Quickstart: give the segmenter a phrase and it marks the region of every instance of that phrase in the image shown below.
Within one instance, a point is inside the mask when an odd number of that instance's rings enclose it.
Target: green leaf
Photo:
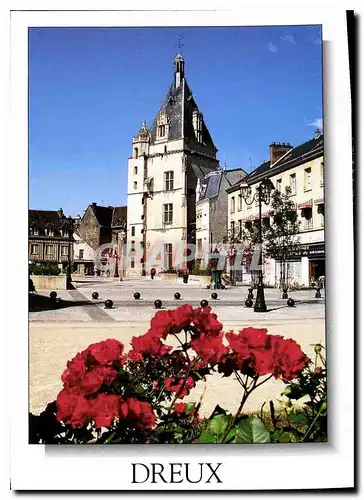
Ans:
[[[260,419],[255,416],[248,417],[250,418],[242,420],[236,428],[236,432],[235,443],[243,444],[256,443],[271,443],[270,434],[268,430]]]
[[[217,436],[211,433],[207,430],[206,430],[202,432],[198,440],[199,443],[217,443]]]
[[[273,438],[275,442],[284,443],[286,443],[291,442],[291,438],[290,435],[280,430],[276,430],[273,434]]]
[[[228,415],[220,414],[214,417],[210,420],[208,424],[208,428],[213,434],[217,435],[217,436],[222,434],[226,429],[228,424],[229,424],[230,418]]]
[[[185,413],[188,415],[194,411],[195,407],[195,403],[193,402],[189,403],[188,403],[186,408]]]
[[[306,424],[308,423],[308,419],[305,413],[290,413],[289,415],[289,419],[294,423]]]

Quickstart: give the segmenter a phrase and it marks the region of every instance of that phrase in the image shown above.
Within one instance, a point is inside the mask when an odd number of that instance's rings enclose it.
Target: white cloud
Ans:
[[[282,41],[287,42],[292,44],[296,44],[296,41],[293,35],[294,34],[288,33],[285,34],[280,37],[280,38]]]
[[[278,49],[276,45],[275,45],[271,42],[269,42],[267,46],[268,47],[268,51],[273,52],[278,52]]]
[[[322,118],[318,118],[312,122],[307,123],[308,126],[312,126],[321,129],[323,128],[323,122]]]

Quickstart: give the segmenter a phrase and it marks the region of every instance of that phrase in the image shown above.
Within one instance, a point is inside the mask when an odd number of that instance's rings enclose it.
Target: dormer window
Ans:
[[[165,125],[159,125],[158,128],[158,136],[161,138],[165,136]]]
[[[158,117],[157,126],[157,138],[160,139],[165,138],[168,134],[168,118],[165,111],[161,111]]]
[[[48,236],[53,236],[54,234],[54,233],[53,229],[49,228],[46,228],[45,230],[45,234]]]
[[[200,114],[197,108],[193,110],[192,118],[192,122],[195,134],[196,140],[197,142],[202,143],[202,125],[203,121],[201,112]]]
[[[62,231],[62,236],[64,237],[68,237],[68,230],[64,229]]]
[[[30,235],[32,235],[36,236],[40,233],[39,232],[38,228],[32,227],[30,229]]]

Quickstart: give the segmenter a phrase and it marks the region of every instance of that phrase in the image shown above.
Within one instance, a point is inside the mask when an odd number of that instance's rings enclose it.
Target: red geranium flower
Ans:
[[[191,346],[202,360],[205,364],[209,364],[213,366],[219,362],[228,351],[227,347],[223,346],[223,333],[221,333],[216,336],[211,337],[204,333],[202,333],[199,337],[192,340],[191,342]]]
[[[172,348],[172,346],[167,346],[161,342],[160,338],[156,337],[153,330],[151,328],[146,334],[137,337],[133,336],[131,343],[134,351],[147,355],[152,356],[162,356],[168,353]]]
[[[107,339],[106,341],[98,342],[100,343],[91,344],[88,349],[88,353],[100,364],[106,364],[111,363],[115,361],[120,361],[121,357],[124,347],[122,343],[115,339]]]
[[[216,314],[210,312],[212,307],[208,306],[204,308],[198,307],[200,308],[195,309],[193,323],[197,328],[201,332],[203,332],[211,336],[218,335],[222,330],[223,326],[217,319]]]
[[[153,428],[155,425],[155,416],[149,403],[142,401],[140,401],[134,398],[129,398],[121,403],[120,409],[121,417],[127,420],[132,424],[136,426],[134,427],[139,430]]]
[[[120,414],[120,409],[121,397],[114,395],[100,394],[94,399],[90,400],[90,403],[92,415],[92,419],[94,420],[96,427],[100,428],[103,427],[109,427],[113,422],[115,418],[119,418]]]
[[[272,335],[271,337],[272,353],[273,373],[276,378],[281,378],[288,381],[296,378],[309,361],[309,359],[303,352],[297,342],[292,339],[284,339],[280,336],[276,336]]]
[[[190,390],[195,387],[195,383],[192,377],[190,375],[187,379],[176,377],[170,377],[163,382],[167,390],[178,394],[178,399],[182,399],[184,397],[189,394]]]
[[[88,424],[91,418],[91,408],[88,400],[78,393],[68,389],[63,389],[58,395],[56,403],[57,407],[57,418],[58,420],[70,425],[74,428],[80,428]]]
[[[87,355],[86,351],[81,352],[83,353],[78,353],[72,360],[67,362],[67,366],[66,370],[62,373],[61,379],[64,384],[64,386],[69,388],[77,385],[82,379],[86,372],[86,361]]]
[[[174,406],[174,410],[177,415],[180,416],[184,415],[187,407],[187,403],[182,402],[180,403],[176,403]]]
[[[91,371],[87,372],[80,382],[78,386],[79,391],[84,395],[88,395],[95,394],[100,388],[104,380],[104,378],[101,374],[96,372],[96,369]]]

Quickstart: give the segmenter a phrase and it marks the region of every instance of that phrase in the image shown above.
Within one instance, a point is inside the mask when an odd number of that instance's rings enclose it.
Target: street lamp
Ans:
[[[254,312],[266,312],[267,310],[264,294],[263,274],[262,267],[262,246],[263,242],[262,235],[262,203],[268,204],[270,203],[271,191],[275,188],[269,179],[265,178],[261,182],[256,189],[256,191],[253,195],[251,187],[246,183],[241,186],[240,191],[242,197],[247,205],[251,205],[257,201],[259,208],[259,238],[258,238],[260,247],[259,256],[259,263],[258,280],[256,300],[254,307]]]
[[[67,217],[63,216],[63,228],[67,229],[68,235],[68,263],[66,273],[66,285],[67,289],[71,289],[72,287],[71,283],[72,281],[72,275],[71,277],[72,271],[71,251],[72,249],[72,239],[74,228],[74,221],[72,217],[70,215],[67,219]]]

